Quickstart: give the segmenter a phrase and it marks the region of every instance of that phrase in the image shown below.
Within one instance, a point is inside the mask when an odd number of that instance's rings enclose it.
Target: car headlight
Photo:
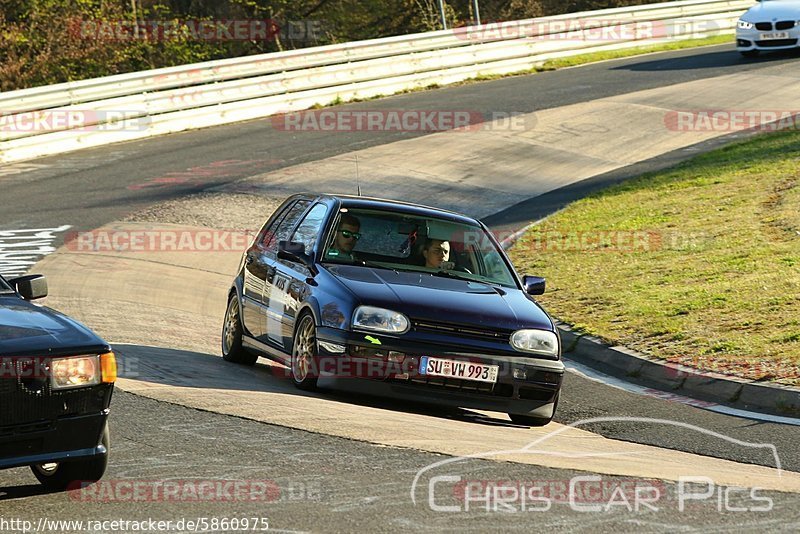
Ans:
[[[739,29],[743,29],[747,30],[748,29],[752,29],[754,26],[754,24],[741,19],[737,21],[737,28]]]
[[[558,357],[558,339],[555,333],[543,330],[525,329],[527,330],[519,330],[513,333],[510,340],[512,347],[519,351],[549,356],[554,357]]]
[[[402,334],[408,331],[410,326],[410,322],[404,314],[385,309],[369,306],[360,306],[354,311],[352,323],[354,329],[364,330],[383,333]]]
[[[51,359],[50,381],[52,389],[56,390],[97,385],[102,382],[111,383],[116,380],[116,362],[113,352],[100,355],[77,356]]]

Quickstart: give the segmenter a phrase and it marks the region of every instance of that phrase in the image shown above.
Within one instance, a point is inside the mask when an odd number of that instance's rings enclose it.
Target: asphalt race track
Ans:
[[[505,417],[463,410],[441,410],[332,393],[299,394],[273,376],[274,369],[262,362],[246,379],[265,385],[264,398],[303,407],[283,418],[280,405],[250,404],[260,416],[207,407],[215,395],[227,394],[218,384],[207,384],[193,401],[171,400],[169,390],[118,390],[112,403],[112,461],[101,488],[111,491],[121,481],[139,481],[152,490],[155,481],[239,480],[268,490],[253,501],[220,497],[209,500],[155,496],[137,499],[120,495],[104,500],[101,493],[43,494],[27,469],[0,471],[2,518],[104,520],[123,519],[268,518],[272,530],[295,531],[532,529],[655,531],[692,530],[796,531],[800,528],[799,493],[728,491],[718,486],[705,498],[683,503],[678,485],[645,476],[602,474],[604,484],[656,486],[662,495],[656,511],[645,504],[635,511],[620,503],[590,512],[585,506],[608,503],[612,495],[570,503],[559,493],[574,477],[590,475],[579,458],[562,465],[475,460],[443,465],[437,475],[457,476],[462,481],[538,481],[550,488],[546,498],[512,510],[485,510],[477,501],[470,510],[459,493],[458,481],[431,487],[425,477],[411,500],[412,484],[420,469],[460,454],[451,444],[415,446],[412,440],[426,428],[409,426],[423,423],[455,432],[474,432],[477,436],[506,432],[540,437],[549,431],[515,428]],[[93,230],[155,205],[212,189],[219,190],[254,176],[417,137],[421,133],[379,132],[291,135],[275,129],[270,121],[251,122],[66,154],[0,167],[0,231],[71,227],[70,231]],[[343,106],[347,109],[395,110],[468,109],[486,113],[531,113],[728,75],[780,71],[798,78],[797,55],[781,54],[745,62],[726,45],[612,61],[565,70],[428,91]],[[742,463],[775,468],[775,455],[710,435],[715,432],[743,442],[774,444],[789,486],[800,471],[800,451],[796,427],[721,415],[678,403],[632,394],[568,373],[556,420],[565,425],[586,419],[634,417],[676,421],[704,430],[689,432],[655,422],[604,421],[581,427],[606,438],[726,460],[733,471]],[[335,422],[337,410],[375,422],[376,437],[324,429],[326,415]],[[529,199],[521,196],[493,219],[510,227],[545,214],[511,206]],[[177,333],[174,338],[175,360],[206,362],[207,354],[187,352],[194,348]],[[594,184],[577,182],[558,201],[580,196]],[[223,379],[236,380],[243,369],[218,362]],[[665,161],[678,161],[697,150],[672,151]],[[53,231],[52,249],[63,244],[64,231]],[[377,436],[384,428],[394,429],[393,439]],[[110,342],[120,342],[113,332],[101,331]],[[172,356],[164,353],[159,360],[166,369]],[[99,278],[89,278],[84,285],[103,285]],[[626,177],[625,168],[616,171],[614,180]],[[221,318],[210,317],[209,324],[221,324]],[[448,511],[434,509],[444,505],[456,506]],[[759,512],[768,497],[773,504]],[[559,197],[559,188],[544,197]],[[220,525],[215,531],[237,531]]]

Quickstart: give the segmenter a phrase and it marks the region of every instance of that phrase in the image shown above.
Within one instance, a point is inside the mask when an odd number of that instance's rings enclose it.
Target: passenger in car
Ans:
[[[350,214],[346,213],[342,215],[336,230],[333,244],[327,254],[328,257],[338,258],[350,260],[354,260],[353,250],[361,236],[359,232],[361,224],[358,218]]]
[[[433,239],[427,239],[422,251],[423,256],[425,259],[425,266],[429,268],[440,269],[453,269],[454,263],[449,261],[450,249],[450,241]]]

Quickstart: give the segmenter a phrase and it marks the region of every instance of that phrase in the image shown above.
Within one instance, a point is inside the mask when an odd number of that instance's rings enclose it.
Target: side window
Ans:
[[[277,252],[278,244],[280,240],[287,240],[290,233],[295,224],[309,205],[310,201],[304,200],[299,200],[287,210],[285,215],[280,222],[275,225],[275,230],[266,234],[270,234],[269,239],[264,246],[267,251],[272,252]]]
[[[316,204],[309,212],[303,221],[292,236],[290,241],[301,243],[305,246],[305,254],[311,254],[318,237],[328,209],[324,204]]]
[[[263,227],[258,236],[258,245],[262,247],[266,248],[272,240],[275,234],[275,230],[284,218],[286,214],[294,204],[294,202],[282,208],[269,223]]]

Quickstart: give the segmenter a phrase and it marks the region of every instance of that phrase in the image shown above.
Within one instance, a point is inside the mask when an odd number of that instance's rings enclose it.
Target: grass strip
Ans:
[[[696,157],[673,168],[645,175],[578,201],[529,230],[510,251],[518,271],[548,277],[549,291],[540,300],[552,314],[583,332],[598,336],[612,344],[622,344],[648,355],[710,371],[800,386],[800,149],[800,133],[795,130],[764,134]]]

